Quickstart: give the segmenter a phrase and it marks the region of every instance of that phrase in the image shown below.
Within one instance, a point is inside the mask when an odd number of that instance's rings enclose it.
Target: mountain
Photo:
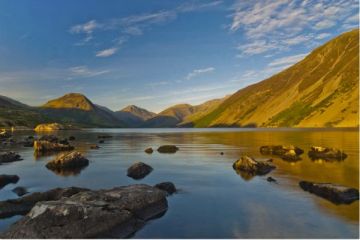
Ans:
[[[117,118],[124,122],[129,127],[138,127],[142,125],[145,121],[156,116],[156,113],[151,112],[145,109],[138,107],[134,105],[130,105],[117,112],[116,110],[115,114]]]
[[[58,122],[62,123],[75,125],[85,127],[124,127],[127,125],[121,121],[116,117],[115,113],[105,107],[94,104],[86,97],[79,93],[69,93],[59,98],[52,100],[48,101],[47,103],[40,107],[40,112],[45,115],[50,117]]]
[[[193,106],[188,104],[181,104],[175,105],[164,110],[154,117],[147,120],[142,126],[143,127],[163,128],[164,127],[192,127],[192,122],[206,114],[211,110],[215,109],[225,98],[223,99],[217,99],[208,101],[202,104]]]
[[[0,96],[0,127],[23,126],[29,127],[33,127],[40,123],[49,122],[50,120],[49,118],[43,115],[35,108],[28,106],[10,98],[4,96]]]
[[[359,30],[357,29],[338,36],[310,53],[306,58],[289,68],[265,80],[242,89],[231,96],[211,112],[193,122],[194,127],[239,126],[278,127],[357,127],[359,123],[359,115],[358,111],[359,103]]]

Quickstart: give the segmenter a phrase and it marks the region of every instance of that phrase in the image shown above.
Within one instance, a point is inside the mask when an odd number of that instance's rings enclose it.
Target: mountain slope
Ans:
[[[63,96],[57,99],[52,100],[40,107],[40,112],[54,119],[58,122],[68,124],[72,124],[84,127],[123,127],[126,125],[116,117],[115,113],[108,109],[104,107],[93,104],[90,100],[83,95],[78,93],[71,93]]]
[[[12,99],[4,96],[0,96],[0,127],[4,127],[21,126],[33,127],[40,123],[48,122],[51,121],[49,118],[43,115],[36,109],[28,106]]]
[[[156,114],[145,109],[138,107],[134,105],[130,105],[120,110],[115,112],[116,117],[122,121],[125,122],[128,127],[137,127],[141,125],[147,120],[156,116]]]
[[[359,115],[358,111],[359,97],[359,30],[356,29],[341,35],[316,49],[300,62],[285,70],[265,80],[240,90],[230,97],[208,114],[193,122],[194,126],[199,127],[234,126],[290,127],[355,127],[359,125]]]
[[[188,104],[179,104],[168,108],[161,112],[156,116],[146,121],[141,127],[156,127],[160,128],[165,127],[192,127],[193,123],[192,122],[206,114],[217,107],[220,103],[224,101],[225,98],[221,99],[216,99],[208,101],[202,104],[193,106]]]

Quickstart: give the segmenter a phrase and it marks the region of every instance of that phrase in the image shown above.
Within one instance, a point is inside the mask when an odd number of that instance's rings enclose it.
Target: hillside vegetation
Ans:
[[[343,34],[316,49],[303,60],[289,68],[263,81],[240,90],[234,94],[208,114],[193,122],[195,127],[238,126],[279,127],[355,127],[359,125],[359,115],[358,111],[359,101],[359,30],[355,30]]]

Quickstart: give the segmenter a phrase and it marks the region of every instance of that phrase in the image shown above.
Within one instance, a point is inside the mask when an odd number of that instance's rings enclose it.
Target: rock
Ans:
[[[19,196],[22,196],[28,193],[27,189],[24,187],[18,186],[20,187],[16,187],[11,191],[13,192]]]
[[[347,154],[335,148],[313,146],[309,152],[308,151],[308,155],[311,159],[315,160],[315,159],[334,160],[345,160],[343,159],[347,158]]]
[[[34,130],[37,132],[45,132],[52,131],[65,130],[66,128],[62,125],[58,123],[48,123],[46,124],[40,124],[36,126]]]
[[[233,163],[233,169],[241,172],[245,172],[251,175],[264,175],[268,173],[276,167],[272,165],[268,162],[263,162],[257,161],[254,159],[250,157],[246,156],[242,156],[240,159]]]
[[[33,147],[34,145],[34,141],[30,140],[27,140],[23,142],[23,146],[26,147]]]
[[[297,161],[301,160],[300,156],[298,156],[304,153],[304,151],[303,150],[295,146],[291,145],[287,146],[279,145],[271,145],[267,146],[261,146],[260,149],[260,153],[264,155],[275,155],[280,157],[284,160],[291,161]]]
[[[224,155],[224,152],[220,152],[220,155]]]
[[[175,186],[172,182],[161,182],[163,183],[155,184],[157,185],[153,186],[157,188],[165,191],[170,195],[176,192],[177,190]]]
[[[54,135],[45,135],[41,136],[38,140],[42,141],[46,141],[54,143],[58,143],[59,141],[58,137],[57,137]]]
[[[74,147],[73,146],[59,143],[56,143],[48,141],[43,141],[39,140],[41,141],[34,141],[34,150],[39,153],[55,152],[62,151],[70,151],[74,149]]]
[[[11,217],[17,215],[24,215],[28,213],[33,207],[37,202],[43,201],[47,201],[58,200],[63,197],[69,197],[81,191],[89,191],[88,189],[72,187],[68,188],[58,188],[54,189],[44,192],[36,192],[17,199],[12,199],[4,201],[0,201],[0,218],[6,218]]]
[[[90,149],[99,149],[100,147],[98,145],[94,144],[92,145],[90,145]]]
[[[112,138],[112,136],[110,135],[100,135],[99,134],[98,139],[105,139]]]
[[[0,131],[0,139],[7,139],[12,137],[12,136],[8,131],[4,130],[2,131]]]
[[[166,212],[168,207],[166,197],[166,192],[147,185],[132,185],[124,187],[118,187],[108,190],[86,191],[81,191],[66,198],[65,197],[58,200],[38,202],[31,210],[28,214],[9,227],[1,236],[3,238],[88,238],[122,238],[129,237],[144,225],[146,221]]]
[[[88,165],[89,164],[89,160],[84,157],[80,152],[73,151],[73,152],[68,153],[64,153],[60,155],[53,160],[49,161],[46,165],[47,168],[52,170],[63,169],[77,169],[82,168]]]
[[[0,176],[0,189],[2,188],[8,184],[13,183],[17,183],[19,181],[19,177],[16,175],[9,175],[3,174],[1,175]]]
[[[165,145],[161,146],[156,150],[160,153],[175,153],[180,149],[177,146],[173,145]]]
[[[104,140],[99,140],[100,145],[102,143],[104,143]]]
[[[70,136],[69,139],[71,141],[73,141],[77,139],[73,136]]]
[[[145,153],[152,154],[153,153],[153,149],[150,147],[145,149]]]
[[[4,153],[0,153],[0,164],[5,163],[13,162],[15,161],[19,161],[23,160],[20,155],[14,152],[8,152]]]
[[[152,167],[146,164],[141,162],[137,162],[128,168],[127,172],[127,176],[128,176],[134,179],[141,179],[143,178],[150,173],[153,169]]]
[[[276,184],[277,180],[269,176],[267,179],[268,182],[275,182]]]
[[[302,189],[309,192],[324,198],[336,204],[349,204],[353,202],[354,201],[359,200],[359,192],[358,190],[354,188],[350,188],[340,185],[329,183],[316,183],[305,181],[300,181],[299,184]]]
[[[67,139],[66,138],[64,139],[59,140],[59,142],[60,144],[69,145],[69,143]]]

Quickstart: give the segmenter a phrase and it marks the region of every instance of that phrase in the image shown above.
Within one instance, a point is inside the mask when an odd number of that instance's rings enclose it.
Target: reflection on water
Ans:
[[[358,237],[359,209],[358,201],[348,205],[336,205],[326,200],[304,191],[297,185],[300,180],[319,182],[330,182],[358,188],[359,183],[358,150],[359,144],[357,131],[345,130],[285,130],[243,129],[239,130],[225,129],[206,130],[168,129],[97,129],[86,131],[66,131],[58,133],[64,138],[73,135],[77,139],[71,143],[90,160],[90,164],[77,175],[72,173],[53,173],[45,168],[45,164],[57,155],[35,157],[31,148],[5,146],[7,149],[16,150],[25,160],[0,166],[1,173],[20,175],[20,181],[16,184],[26,187],[30,192],[41,191],[51,188],[65,186],[76,186],[96,189],[138,183],[154,184],[164,181],[173,181],[182,192],[169,198],[169,209],[166,215],[154,221],[133,236],[139,238],[258,238],[264,237],[273,238],[282,237],[295,238],[335,238]],[[245,154],[260,160],[265,160],[270,158],[258,152],[261,145],[296,145],[305,151],[299,161],[287,161],[275,156],[271,156],[276,169],[265,176],[250,176],[239,172],[241,178],[232,168],[232,163]],[[348,156],[344,161],[309,160],[307,153],[312,145],[338,148],[344,151]],[[139,161],[151,165],[155,170],[142,180],[136,181],[126,176],[126,170],[132,164]],[[143,153],[147,147],[157,148],[166,144],[174,144],[181,149],[175,154]],[[15,185],[10,184],[0,191],[0,199],[16,198],[11,190]],[[112,135],[96,150],[89,149],[89,145],[98,143],[98,135]],[[268,175],[276,179],[278,184],[274,184],[266,181]],[[17,133],[20,140],[30,133]],[[15,220],[7,220],[6,224],[0,224],[2,229]]]

